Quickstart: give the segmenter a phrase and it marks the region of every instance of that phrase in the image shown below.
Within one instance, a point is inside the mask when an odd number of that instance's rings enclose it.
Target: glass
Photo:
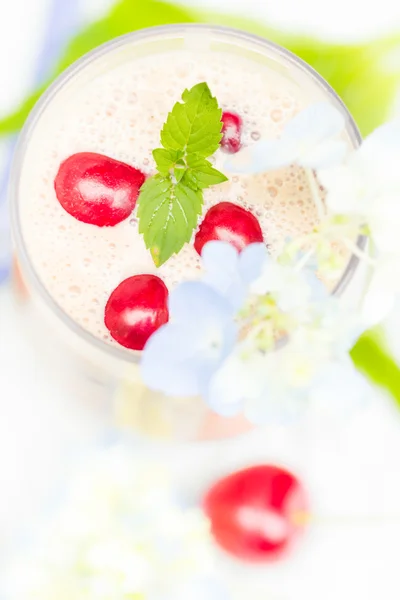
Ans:
[[[140,379],[138,363],[139,356],[122,348],[111,346],[84,329],[65,313],[47,291],[35,270],[27,249],[21,225],[21,197],[20,182],[26,154],[31,147],[32,139],[38,125],[49,110],[53,110],[67,93],[86,78],[89,67],[91,76],[105,72],[112,66],[121,64],[135,56],[157,55],[189,46],[208,53],[222,53],[231,57],[242,56],[268,70],[279,73],[307,91],[309,102],[324,99],[335,105],[345,115],[347,140],[354,149],[360,142],[360,135],[352,118],[336,94],[322,78],[307,65],[286,50],[265,40],[239,31],[202,25],[181,25],[154,28],[129,34],[102,46],[80,60],[59,77],[36,105],[21,134],[13,165],[10,191],[12,226],[15,254],[15,283],[32,334],[49,362],[49,373],[56,376],[60,385],[67,386],[76,399],[86,403],[99,415],[105,416],[116,424],[142,434],[173,440],[196,440],[225,438],[245,432],[251,427],[243,418],[225,419],[217,416],[208,409],[200,398],[168,398],[145,388]],[[356,270],[358,259],[352,256],[333,293],[340,294],[346,289]],[[361,247],[365,241],[360,237],[358,242]]]

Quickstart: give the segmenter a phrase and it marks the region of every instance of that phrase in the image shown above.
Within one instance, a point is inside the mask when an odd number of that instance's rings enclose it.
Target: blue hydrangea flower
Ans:
[[[301,270],[297,270],[291,265],[282,265],[271,260],[272,261],[264,263],[264,267],[260,276],[251,286],[251,291],[255,294],[261,296],[268,294],[272,295],[280,309],[286,313],[305,311],[311,302],[324,302],[329,296],[324,285],[317,277],[312,268],[306,267]]]
[[[348,353],[363,330],[362,324],[357,314],[342,306],[337,298],[330,297],[316,286],[316,291],[312,296],[303,295],[303,303],[296,328],[283,346],[267,353],[263,353],[251,348],[251,339],[241,343],[212,376],[207,390],[206,401],[216,413],[226,416],[231,416],[243,411],[250,421],[259,424],[267,422],[288,422],[298,417],[309,403],[310,398],[321,400],[339,394],[345,405],[351,406],[360,405],[359,399],[366,396],[367,385],[350,360]],[[295,302],[291,307],[292,317],[296,314],[298,306]],[[301,285],[297,292],[301,296]]]
[[[212,404],[209,386],[212,377],[233,349],[237,336],[237,327],[234,321],[235,314],[246,299],[251,283],[260,276],[266,262],[272,261],[264,244],[251,244],[240,253],[229,243],[214,241],[207,243],[203,250],[202,255],[205,274],[201,282],[183,282],[171,293],[169,303],[170,321],[153,334],[143,352],[141,367],[142,377],[147,386],[170,395],[181,396],[202,394]]]
[[[234,310],[230,302],[213,288],[202,282],[183,282],[171,293],[169,303],[170,321],[153,334],[146,345],[143,354],[141,366],[141,373],[145,384],[151,388],[173,396],[181,396],[205,394],[211,377],[231,351],[237,338],[237,328],[234,321]]]
[[[282,348],[266,354],[257,353],[247,357],[241,353],[239,348],[229,356],[211,378],[206,398],[207,402],[215,412],[224,416],[231,416],[243,412],[249,421],[258,425],[268,423],[287,423],[299,418],[308,406],[313,402],[314,407],[345,415],[361,405],[368,397],[370,387],[363,376],[356,370],[347,353],[335,357],[335,348],[330,348],[329,341],[300,331]]]
[[[211,241],[204,246],[202,253],[203,266],[205,274],[202,280],[227,298],[235,309],[240,309],[247,296],[251,283],[260,277],[265,265],[273,262],[265,245],[261,243],[255,243],[248,246],[239,253],[232,245],[225,242]]]
[[[270,421],[288,422],[301,414],[311,397],[322,397],[325,380],[331,385],[337,376],[351,388],[353,397],[362,395],[364,391],[360,376],[348,364],[348,353],[362,330],[358,316],[341,306],[338,299],[330,297],[326,289],[309,267],[300,270],[277,263],[271,258],[263,244],[252,244],[239,253],[231,245],[221,242],[211,242],[205,246],[202,255],[206,272],[202,281],[181,283],[170,295],[170,321],[156,332],[149,340],[143,353],[141,369],[144,382],[151,388],[173,396],[202,395],[206,403],[218,414],[229,417],[243,411],[249,420],[258,424]],[[271,294],[280,310],[289,315],[294,327],[288,331],[290,337],[284,345],[270,352],[261,352],[256,340],[251,334],[239,342],[237,316],[249,293],[253,294],[253,301],[257,303],[257,295]]]
[[[284,374],[284,362],[279,359],[276,352],[272,352],[267,355],[259,353],[254,354],[249,357],[243,357],[239,350],[227,358],[227,359],[211,379],[206,399],[211,408],[220,415],[228,417],[243,412],[249,421],[259,425],[269,422],[287,422],[292,420],[300,414],[307,394],[307,388],[301,385],[294,387],[286,378]]]

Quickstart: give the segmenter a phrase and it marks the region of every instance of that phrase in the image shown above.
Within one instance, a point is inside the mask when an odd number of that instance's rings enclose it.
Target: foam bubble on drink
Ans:
[[[184,90],[201,81],[206,81],[223,109],[239,113],[243,120],[243,146],[253,144],[262,137],[276,137],[288,121],[310,101],[296,83],[265,67],[247,60],[218,53],[198,53],[183,50],[155,56],[134,58],[116,66],[105,65],[100,74],[88,68],[78,84],[71,83],[48,108],[35,130],[27,152],[21,178],[21,221],[28,252],[38,274],[50,294],[68,315],[87,330],[102,340],[113,343],[104,324],[104,308],[111,291],[125,278],[138,273],[157,273],[171,289],[184,279],[191,279],[201,274],[201,262],[192,245],[188,245],[157,271],[138,231],[138,222],[134,212],[128,220],[112,228],[100,228],[79,222],[64,211],[55,196],[54,179],[61,161],[76,152],[86,151],[102,153],[128,163],[150,174],[156,170],[151,151],[160,145],[160,132],[167,115]],[[235,175],[227,182],[205,191],[204,211],[221,201],[237,203],[253,212],[259,221],[272,254],[277,254],[288,236],[295,237],[311,230],[317,222],[317,215],[304,172],[296,166],[256,176]],[[226,157],[219,150],[213,161],[220,169]]]

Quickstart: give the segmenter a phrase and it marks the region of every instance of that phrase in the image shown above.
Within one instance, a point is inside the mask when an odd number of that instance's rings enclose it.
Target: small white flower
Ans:
[[[265,385],[265,359],[259,352],[251,354],[248,358],[244,358],[239,347],[237,352],[232,353],[225,361],[220,368],[214,375],[209,386],[207,398],[207,402],[212,409],[219,414],[225,416],[232,416],[242,411],[244,403],[249,401],[258,399],[263,392]]]
[[[288,342],[287,346],[269,356],[264,365],[265,386],[262,394],[257,398],[248,398],[245,404],[244,411],[251,422],[260,423],[270,420],[287,421],[297,417],[309,407],[312,402],[316,409],[324,403],[332,403],[332,412],[336,411],[335,404],[341,404],[341,412],[345,414],[343,406],[351,409],[361,404],[361,400],[366,397],[369,387],[364,378],[355,368],[347,354],[343,353],[339,358],[335,358],[335,348],[318,336],[307,335],[311,332],[301,330]]]
[[[395,305],[396,299],[400,294],[400,263],[398,255],[382,255],[377,261],[369,287],[363,299],[361,309],[363,318],[368,327],[372,327],[380,323],[391,311]]]
[[[220,414],[228,416],[243,411],[249,420],[258,424],[268,421],[290,421],[305,409],[313,392],[315,398],[322,393],[325,373],[331,385],[334,364],[336,373],[343,373],[343,385],[345,376],[353,386],[360,384],[360,396],[365,387],[363,378],[359,377],[349,358],[348,353],[364,329],[358,314],[341,305],[339,300],[327,295],[319,301],[306,295],[299,299],[304,303],[301,311],[292,313],[292,317],[298,316],[295,328],[289,332],[289,337],[267,352],[257,351],[256,342],[253,348],[251,336],[245,340],[225,361],[212,378],[207,399],[210,406]],[[261,287],[260,291],[265,293],[266,289]],[[295,302],[291,308],[298,307]],[[348,402],[353,402],[350,396]]]
[[[372,391],[371,387],[363,375],[356,369],[349,356],[348,356],[339,361],[329,361],[322,370],[310,390],[310,403],[319,413],[323,413],[329,417],[336,416],[340,418],[345,418],[355,411],[363,406],[370,398]]]
[[[400,154],[400,120],[396,120],[386,123],[376,129],[365,139],[360,147],[356,152],[359,159],[359,164],[367,180],[375,182],[380,189],[386,191],[397,189],[400,182],[399,160]]]
[[[265,263],[262,273],[258,279],[251,285],[250,290],[253,294],[260,296],[271,293],[280,309],[284,312],[290,312],[303,309],[305,310],[310,301],[313,294],[317,294],[322,293],[322,285],[316,277],[314,273],[306,269],[300,270],[296,270],[293,265],[288,266],[271,261]]]
[[[345,141],[338,139],[345,128],[345,120],[343,114],[331,104],[324,102],[318,102],[307,107],[296,115],[285,127],[280,138],[273,140],[262,140],[227,160],[225,166],[227,170],[239,173],[258,173],[295,164],[311,169],[317,169],[337,164],[343,160],[347,151],[347,145]]]
[[[121,446],[100,453],[96,458],[83,466],[80,475],[73,480],[71,493],[66,501],[64,509],[42,529],[38,543],[28,557],[32,576],[24,582],[22,593],[19,578],[10,580],[10,600],[69,600],[73,598],[77,600],[130,600],[134,597],[151,598],[153,589],[178,586],[185,578],[206,577],[213,573],[213,558],[208,521],[203,512],[193,507],[181,508],[174,498],[169,473],[153,465],[146,461],[139,463]],[[68,528],[72,514],[81,522],[89,518],[92,524],[87,528],[78,527],[71,536]],[[23,558],[9,572],[25,572]]]
[[[381,195],[376,202],[372,203],[368,212],[368,224],[370,228],[374,243],[379,253],[387,254],[400,253],[400,181],[398,195],[393,192]]]
[[[372,133],[359,148],[347,158],[345,164],[327,169],[319,169],[318,178],[327,191],[326,204],[329,211],[334,214],[345,215],[357,218],[361,224],[367,224],[372,238],[379,251],[386,252],[400,252],[400,238],[398,234],[400,223],[400,122],[394,122],[385,124]]]
[[[320,182],[327,191],[326,204],[329,212],[342,215],[358,216],[362,215],[367,203],[369,199],[369,188],[367,183],[361,173],[359,173],[357,155],[356,153],[350,157],[345,165],[339,165],[333,168],[318,170],[318,178]]]

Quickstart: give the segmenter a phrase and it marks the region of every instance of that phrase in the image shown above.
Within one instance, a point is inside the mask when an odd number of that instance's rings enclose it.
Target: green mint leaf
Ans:
[[[179,165],[174,168],[174,174],[176,181],[176,183],[179,183],[181,181],[185,174],[186,170],[185,166]]]
[[[222,173],[213,167],[209,161],[198,155],[191,155],[187,157],[188,171],[188,175],[191,180],[198,188],[202,189],[228,181],[228,178]]]
[[[139,199],[138,217],[139,221],[139,232],[143,234],[146,246],[150,251],[156,266],[161,266],[173,254],[179,252],[185,243],[189,242],[202,209],[203,198],[200,190],[194,191],[183,183],[174,184],[171,178],[157,175],[146,181],[142,187]]]
[[[176,164],[182,159],[183,153],[173,150],[167,150],[163,148],[158,148],[152,153],[157,166],[158,172],[166,176],[170,174],[171,170],[173,170]]]
[[[168,116],[161,133],[161,142],[164,147],[153,150],[153,156],[157,166],[158,174],[148,179],[141,189],[138,204],[139,232],[143,235],[146,246],[150,251],[156,266],[160,266],[174,254],[180,251],[184,244],[190,241],[203,207],[203,189],[227,180],[224,174],[215,169],[207,159],[211,155],[219,148],[222,135],[222,112],[206,83],[199,83],[189,90],[185,90],[182,96],[183,103],[176,103]]]
[[[199,190],[200,189],[197,183],[197,181],[192,175],[191,171],[188,169],[186,169],[182,178],[183,183],[188,187],[195,191]]]
[[[184,104],[177,102],[169,114],[161,133],[161,142],[165,149],[172,151],[182,151],[188,154],[197,154],[203,157],[211,156],[219,147],[222,136],[222,124],[221,120],[222,112],[218,105],[217,100],[213,97],[207,84],[201,83],[196,85],[190,90],[185,90],[182,96]]]

